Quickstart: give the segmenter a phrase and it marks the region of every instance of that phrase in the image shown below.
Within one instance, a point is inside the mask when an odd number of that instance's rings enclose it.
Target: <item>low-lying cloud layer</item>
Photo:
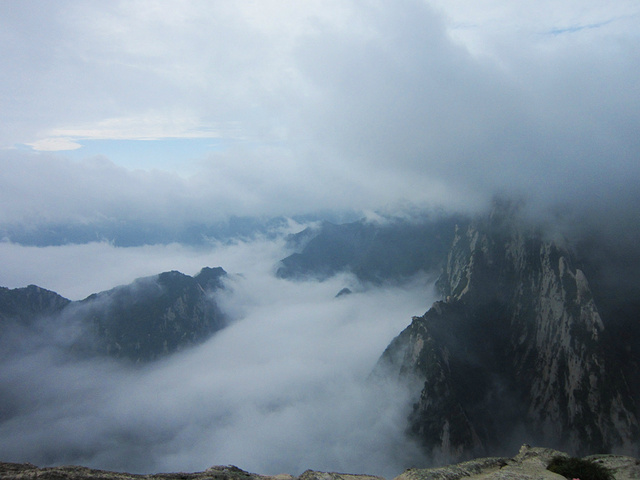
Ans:
[[[274,278],[272,266],[282,251],[274,241],[228,247],[218,252],[221,260],[246,266],[241,275],[230,275],[226,290],[216,298],[234,322],[202,345],[155,364],[134,368],[104,360],[71,360],[39,338],[32,338],[33,345],[23,338],[22,355],[4,357],[0,366],[2,414],[0,421],[0,452],[4,461],[29,461],[39,465],[68,463],[139,472],[202,470],[214,464],[234,464],[257,473],[300,473],[306,469],[377,473],[391,477],[423,459],[416,447],[403,436],[410,398],[402,385],[384,385],[367,379],[387,343],[409,323],[411,315],[420,314],[431,304],[431,286],[423,277],[403,286],[363,290],[352,276],[342,275],[323,282],[293,282]],[[357,293],[336,298],[336,293],[346,285]]]

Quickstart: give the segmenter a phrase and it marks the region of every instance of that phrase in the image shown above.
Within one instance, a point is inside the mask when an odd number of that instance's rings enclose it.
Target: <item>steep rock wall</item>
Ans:
[[[544,238],[541,233],[518,224],[508,209],[496,208],[491,215],[456,231],[445,269],[438,283],[445,301],[437,302],[423,317],[414,317],[412,324],[391,343],[381,360],[395,370],[396,374],[420,378],[424,384],[409,421],[409,429],[434,456],[448,460],[504,451],[514,442],[544,443],[578,453],[618,450],[636,454],[638,433],[637,407],[632,394],[617,377],[621,366],[608,365],[601,340],[604,327],[584,273],[574,266],[570,251],[559,242]]]

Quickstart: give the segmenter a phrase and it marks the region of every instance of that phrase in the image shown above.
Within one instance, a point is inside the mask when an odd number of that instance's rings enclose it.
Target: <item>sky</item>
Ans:
[[[373,210],[410,203],[461,209],[480,208],[497,191],[520,194],[545,208],[557,203],[608,208],[635,206],[640,146],[639,27],[640,6],[635,1],[571,1],[554,2],[441,0],[362,1],[114,1],[0,2],[3,71],[0,75],[0,223],[98,222],[107,219],[153,219],[158,222],[209,221],[235,215],[293,215],[323,210]]]
[[[298,284],[273,277],[276,261],[287,255],[283,235],[305,228],[302,222],[281,225],[275,236],[196,245],[148,240],[125,248],[108,236],[65,238],[55,244],[23,244],[1,232],[69,232],[106,225],[113,230],[181,232],[193,225],[209,225],[239,217],[263,218],[334,215],[365,216],[433,208],[469,212],[484,209],[496,193],[522,197],[535,212],[563,212],[563,218],[594,225],[635,245],[640,224],[640,3],[629,0],[508,0],[277,0],[164,0],[92,1],[0,0],[0,286],[14,288],[34,283],[74,300],[149,275],[173,269],[192,275],[204,266],[223,266],[237,282],[225,305],[239,320],[224,335],[172,361],[133,373],[108,363],[61,364],[54,350],[33,349],[19,362],[1,360],[1,383],[31,396],[20,424],[0,420],[0,460],[54,463],[68,460],[141,471],[186,470],[231,463],[262,473],[295,473],[307,468],[394,473],[420,456],[402,440],[398,421],[411,399],[387,405],[385,395],[373,394],[362,380],[389,341],[434,299],[428,282],[361,292],[337,304],[334,294],[352,280],[344,278]],[[123,439],[139,440],[139,456],[129,457],[118,446]],[[370,429],[362,428],[379,408],[390,415]],[[94,450],[74,456],[77,433]],[[393,442],[414,456],[408,460],[388,450]],[[189,366],[218,362],[225,367],[211,372]],[[153,410],[145,388],[161,398]],[[185,399],[164,392],[177,384]],[[94,403],[87,401],[102,391],[114,392]],[[296,328],[298,319],[309,314],[307,328]],[[298,346],[317,345],[307,358]],[[334,398],[346,392],[349,401],[336,405]],[[305,379],[295,366],[308,361]],[[327,385],[328,372],[344,369]],[[131,404],[120,400],[121,392],[131,393]],[[371,335],[360,340],[355,332],[364,329]],[[207,403],[219,391],[225,391],[218,402]],[[28,392],[42,392],[49,405]],[[380,401],[363,407],[363,397]],[[262,358],[274,359],[260,371]],[[65,447],[47,457],[57,443]],[[216,444],[224,433],[230,443]]]

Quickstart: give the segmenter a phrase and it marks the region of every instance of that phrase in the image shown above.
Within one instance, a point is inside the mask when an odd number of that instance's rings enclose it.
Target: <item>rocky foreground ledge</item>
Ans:
[[[385,480],[378,476],[321,472],[309,470],[297,477],[286,474],[271,476],[250,473],[234,466],[214,466],[203,472],[187,473],[168,473],[141,475],[104,471],[75,466],[67,466],[40,468],[32,464],[0,463],[0,479],[77,480],[249,480]],[[394,480],[534,480],[561,480],[565,478],[546,469],[553,458],[558,456],[569,457],[566,453],[547,448],[533,447],[525,445],[514,458],[498,457],[481,458],[443,467],[426,469],[412,468],[397,476]],[[614,480],[640,480],[640,461],[632,456],[608,455],[593,455],[585,458],[606,467],[612,473]]]

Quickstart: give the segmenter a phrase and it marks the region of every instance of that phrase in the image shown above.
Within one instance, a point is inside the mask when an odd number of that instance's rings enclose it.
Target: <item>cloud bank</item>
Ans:
[[[211,243],[201,247],[192,247],[176,244],[121,248],[105,242],[96,242],[85,244],[42,247],[23,246],[7,242],[0,243],[0,260],[3,266],[0,276],[0,285],[10,288],[17,288],[32,284],[54,291],[71,300],[80,300],[93,293],[110,289],[118,285],[131,283],[134,279],[173,270],[195,276],[203,266],[222,266],[230,273],[242,273],[259,265],[264,269],[271,268],[286,253],[282,236],[275,240],[260,239],[251,241],[237,241],[224,245]]]
[[[101,468],[139,472],[202,470],[214,464],[234,464],[256,473],[299,473],[308,468],[330,471],[369,472],[391,477],[423,459],[417,447],[403,437],[410,392],[401,385],[386,385],[368,381],[369,374],[387,344],[409,321],[412,315],[423,312],[430,302],[430,286],[423,277],[402,286],[364,291],[353,277],[342,275],[323,282],[291,282],[273,277],[270,264],[264,260],[229,278],[227,288],[217,299],[223,309],[230,314],[234,322],[203,345],[148,366],[134,368],[107,361],[70,359],[39,337],[22,338],[22,353],[1,358],[0,395],[4,413],[0,421],[0,450],[4,461],[27,461],[37,464],[81,464]],[[244,257],[248,265],[246,246],[228,249],[226,258]],[[336,298],[336,293],[347,285],[357,293]],[[60,319],[44,329],[59,334]]]
[[[233,2],[116,2],[108,6],[70,1],[55,6],[37,1],[3,5],[2,23],[7,41],[2,60],[12,75],[0,78],[4,130],[0,140],[7,147],[51,141],[53,146],[108,139],[216,138],[216,150],[194,157],[157,158],[165,172],[153,171],[147,158],[144,171],[136,171],[135,159],[69,161],[63,154],[29,156],[16,150],[0,151],[1,222],[96,221],[102,218],[154,218],[169,222],[217,218],[233,215],[291,215],[329,209],[374,209],[407,201],[467,210],[482,207],[495,192],[518,193],[543,209],[556,205],[597,210],[604,216],[638,206],[640,104],[637,5],[628,1],[549,4],[532,12],[525,2],[493,2],[481,10],[472,3],[407,0],[402,2],[358,2]]]

